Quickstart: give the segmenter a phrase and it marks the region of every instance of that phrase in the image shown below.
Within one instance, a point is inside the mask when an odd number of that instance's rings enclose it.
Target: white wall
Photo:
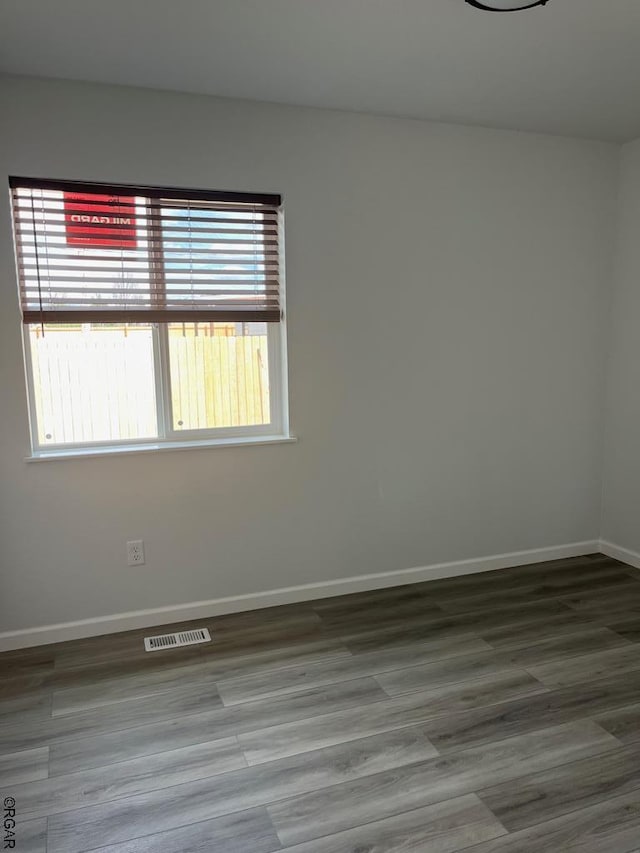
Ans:
[[[209,450],[27,464],[28,430],[8,202],[0,205],[0,436],[2,589],[0,631],[358,575],[592,539],[599,537],[605,334],[618,156],[617,147],[574,140],[121,88],[4,78],[1,89],[0,182],[9,174],[283,193],[286,212],[291,420],[298,444]],[[124,542],[132,537],[145,539],[148,566],[135,570],[125,568]]]
[[[610,345],[606,406],[607,420],[603,502],[602,537],[617,546],[635,552],[636,562],[640,551],[640,140],[623,147],[621,155],[617,245],[611,318]],[[633,555],[624,556],[633,560]]]

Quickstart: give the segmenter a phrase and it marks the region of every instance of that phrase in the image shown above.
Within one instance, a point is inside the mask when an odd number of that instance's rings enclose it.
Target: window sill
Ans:
[[[177,441],[113,446],[94,446],[90,447],[60,450],[49,450],[36,451],[32,455],[25,457],[25,461],[30,463],[70,459],[108,457],[125,455],[213,448],[269,445],[274,444],[293,443],[297,441],[297,436],[274,435],[276,436],[260,436],[181,442]]]

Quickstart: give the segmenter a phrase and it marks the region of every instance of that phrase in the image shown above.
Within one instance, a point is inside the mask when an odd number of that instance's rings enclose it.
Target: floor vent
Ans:
[[[145,651],[151,651],[186,646],[211,641],[209,630],[205,628],[199,628],[181,632],[148,637],[144,638]]]

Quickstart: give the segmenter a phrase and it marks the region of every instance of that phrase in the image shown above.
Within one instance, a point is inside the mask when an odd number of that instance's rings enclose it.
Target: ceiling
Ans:
[[[4,72],[149,87],[267,101],[622,141],[640,137],[640,0],[553,0],[545,7],[506,15],[476,11],[461,0],[102,0],[0,0],[0,70]]]

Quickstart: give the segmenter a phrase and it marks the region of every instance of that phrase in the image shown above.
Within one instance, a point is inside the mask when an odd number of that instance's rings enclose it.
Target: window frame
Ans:
[[[129,439],[114,439],[91,442],[41,443],[38,434],[38,423],[30,329],[35,324],[21,323],[31,452],[27,460],[104,455],[161,449],[179,449],[295,441],[295,437],[290,434],[289,422],[285,268],[284,233],[284,212],[281,206],[278,216],[278,250],[281,317],[279,322],[266,322],[269,388],[270,421],[266,424],[179,430],[173,429],[172,395],[168,329],[169,323],[151,322],[157,435],[145,438]],[[245,322],[255,322],[249,316]]]
[[[279,324],[267,323],[267,346],[269,386],[270,420],[267,424],[188,430],[174,430],[168,330],[167,324],[153,324],[154,352],[154,368],[156,375],[156,407],[159,432],[162,425],[164,441],[196,441],[206,438],[222,439],[284,434],[284,420],[282,406],[282,378],[279,364],[281,360],[282,346],[281,342],[282,320]]]
[[[154,362],[155,400],[157,435],[144,438],[128,439],[114,439],[91,442],[41,443],[39,439],[36,399],[30,337],[30,325],[22,325],[29,426],[32,458],[56,458],[68,456],[95,455],[100,452],[111,455],[118,450],[125,451],[179,447],[193,447],[235,445],[246,443],[265,443],[294,439],[289,432],[286,351],[286,334],[283,321],[277,324],[267,324],[267,339],[269,383],[270,423],[264,424],[189,430],[174,430],[171,397],[171,383],[168,346],[168,327],[164,324],[151,324]]]

